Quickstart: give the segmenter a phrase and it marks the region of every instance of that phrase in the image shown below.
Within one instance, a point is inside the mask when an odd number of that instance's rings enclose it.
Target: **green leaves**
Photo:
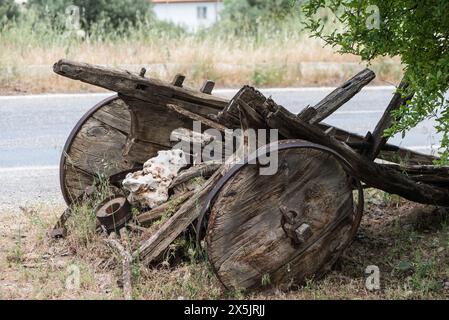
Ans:
[[[302,11],[306,18],[306,27],[314,35],[323,39],[332,46],[338,46],[339,52],[355,54],[368,61],[380,56],[400,56],[403,64],[406,77],[411,89],[416,93],[414,99],[394,114],[396,122],[387,133],[392,134],[400,132],[404,134],[424,119],[435,118],[437,122],[436,129],[443,137],[441,141],[441,154],[443,163],[449,161],[449,141],[448,137],[449,129],[449,116],[448,112],[449,104],[444,95],[449,86],[449,1],[428,0],[308,0],[302,3]],[[338,21],[345,27],[326,32],[329,28],[322,27],[329,19],[327,15],[320,14],[324,8],[331,9],[332,13],[339,12]],[[373,15],[377,9],[379,22]]]
[[[112,29],[125,28],[135,26],[139,21],[139,19],[151,16],[151,3],[147,0],[98,0],[94,1],[88,0],[28,0],[28,7],[33,9],[40,13],[44,19],[49,17],[59,21],[67,19],[67,9],[71,6],[78,6],[82,28],[86,30],[91,30],[101,24],[106,28]]]
[[[9,20],[13,19],[18,16],[19,12],[19,8],[17,4],[12,0],[0,0],[0,27]]]
[[[221,14],[222,20],[221,25],[226,27],[232,31],[239,33],[243,31],[248,32],[256,33],[259,26],[265,24],[275,25],[283,22],[284,19],[290,18],[300,11],[296,7],[296,0],[272,0],[268,1],[264,0],[224,0],[224,9]]]

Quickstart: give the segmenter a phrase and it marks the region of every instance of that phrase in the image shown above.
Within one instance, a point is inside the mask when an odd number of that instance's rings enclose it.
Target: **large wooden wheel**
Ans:
[[[223,109],[217,103],[225,103],[217,98],[210,95],[205,96],[209,99],[194,97],[195,91],[188,91],[193,97],[178,97],[174,95],[167,97],[154,95],[154,100],[150,102],[121,95],[108,98],[96,105],[81,118],[69,136],[63,150],[60,163],[60,183],[63,196],[68,205],[84,193],[86,187],[93,185],[101,177],[107,178],[113,175],[139,167],[150,158],[156,155],[158,151],[171,148],[170,133],[177,128],[185,128],[192,129],[193,120],[184,116],[172,108],[166,106],[174,104],[186,112],[203,116],[217,113]],[[167,84],[166,89],[172,87]],[[208,129],[205,124],[203,129]]]
[[[127,105],[115,95],[102,101],[86,113],[79,121],[71,132],[63,149],[60,164],[60,183],[63,196],[67,204],[69,204],[76,199],[84,192],[85,188],[92,185],[100,174],[104,174],[108,176],[132,168],[133,164],[123,157],[123,151],[130,129],[131,117]]]
[[[298,284],[329,269],[353,238],[359,224],[362,212],[363,196],[359,188],[358,208],[354,205],[353,192],[354,179],[348,173],[348,166],[336,154],[325,148],[301,141],[289,141],[280,143],[278,172],[273,176],[261,176],[257,165],[243,165],[236,173],[224,178],[225,182],[218,193],[214,196],[215,200],[211,209],[206,236],[207,254],[213,268],[223,285],[229,289],[254,289],[270,284],[285,287],[294,284]]]

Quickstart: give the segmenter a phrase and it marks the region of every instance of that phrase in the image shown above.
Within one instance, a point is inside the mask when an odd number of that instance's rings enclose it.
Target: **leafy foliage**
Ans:
[[[414,98],[394,114],[396,121],[392,128],[386,133],[390,135],[399,132],[404,135],[408,130],[414,127],[421,121],[428,118],[436,118],[436,131],[442,133],[441,150],[441,157],[443,162],[447,162],[449,158],[449,100],[444,96],[449,87],[449,1],[433,0],[308,0],[298,1],[292,0],[292,4],[300,4],[306,19],[306,28],[311,31],[314,36],[324,39],[329,45],[338,46],[339,52],[355,54],[368,61],[380,56],[399,56],[404,66],[405,80],[409,85],[409,90],[415,92]],[[324,27],[333,16],[336,23],[332,29]]]
[[[0,26],[1,26],[9,20],[13,19],[18,16],[19,12],[19,8],[17,4],[12,0],[0,0]]]
[[[100,23],[109,28],[119,28],[134,26],[143,18],[148,18],[151,14],[151,5],[150,1],[144,0],[98,0],[94,1],[88,0],[30,0],[28,3],[29,8],[36,10],[43,16],[50,17],[51,19],[60,21],[65,18],[71,13],[71,6],[75,6],[79,8],[81,27],[86,30],[91,30],[96,24]]]
[[[221,15],[223,23],[227,23],[229,28],[233,28],[237,32],[241,32],[242,28],[246,31],[256,31],[260,25],[263,25],[279,23],[287,17],[291,17],[293,12],[291,9],[291,0],[272,0],[268,1],[264,0],[224,0],[224,9]]]

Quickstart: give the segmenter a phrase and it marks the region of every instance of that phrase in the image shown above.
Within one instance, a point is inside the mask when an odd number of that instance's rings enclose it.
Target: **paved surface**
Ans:
[[[58,175],[58,164],[62,148],[71,130],[82,115],[98,102],[111,94],[80,94],[74,95],[1,96],[0,98],[0,207],[17,209],[19,205],[42,203],[64,203],[60,194]],[[325,122],[363,135],[372,130],[389,102],[393,91],[392,87],[366,88]],[[263,90],[266,95],[271,95],[276,101],[295,113],[299,112],[304,106],[317,104],[332,88],[304,88],[302,89],[271,89]],[[438,138],[434,133],[432,121],[425,121],[409,133],[403,141],[399,135],[391,141],[418,151],[428,153],[437,148]],[[232,97],[236,90],[216,90],[214,94]]]

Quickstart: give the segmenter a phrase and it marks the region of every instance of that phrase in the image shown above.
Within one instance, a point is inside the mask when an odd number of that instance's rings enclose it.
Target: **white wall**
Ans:
[[[203,2],[181,3],[154,3],[153,6],[155,13],[159,19],[172,22],[178,25],[182,26],[191,31],[196,30],[201,27],[208,27],[214,24],[219,19],[219,12],[223,7],[223,3],[221,2]],[[198,19],[198,7],[205,7],[207,11],[207,15],[206,19]]]

